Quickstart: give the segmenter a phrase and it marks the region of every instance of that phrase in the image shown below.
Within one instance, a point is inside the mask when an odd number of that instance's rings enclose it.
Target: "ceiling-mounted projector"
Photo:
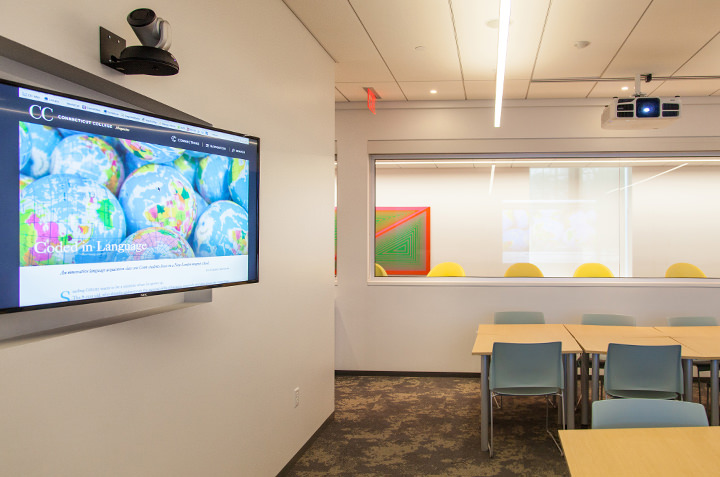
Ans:
[[[681,114],[681,102],[679,97],[666,98],[656,97],[634,97],[632,98],[614,98],[611,103],[604,108],[601,117],[601,126],[605,129],[656,129],[665,127],[679,118]]]

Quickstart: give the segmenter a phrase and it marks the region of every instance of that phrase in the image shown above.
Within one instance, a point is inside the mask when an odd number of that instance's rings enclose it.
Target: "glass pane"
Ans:
[[[714,251],[720,240],[720,221],[714,219],[716,204],[720,204],[720,161],[717,157],[681,158],[664,157],[643,159],[590,158],[586,160],[523,159],[501,160],[381,160],[376,162],[376,262],[385,267],[389,275],[424,275],[433,266],[442,262],[458,262],[469,276],[501,278],[513,263],[528,262],[538,266],[545,277],[572,277],[583,263],[602,264],[613,277],[664,277],[669,267],[678,262],[695,264],[709,277],[720,277],[720,255]]]

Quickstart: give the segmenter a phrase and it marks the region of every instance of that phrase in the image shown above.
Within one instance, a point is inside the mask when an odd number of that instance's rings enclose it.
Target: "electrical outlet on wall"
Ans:
[[[294,407],[298,407],[300,403],[300,388],[298,387],[297,386],[294,390]]]

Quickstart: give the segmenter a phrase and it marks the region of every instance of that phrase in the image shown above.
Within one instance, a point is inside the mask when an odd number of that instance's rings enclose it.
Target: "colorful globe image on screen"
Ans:
[[[28,164],[30,160],[31,150],[32,146],[30,141],[30,137],[26,123],[20,121],[19,126],[19,169],[21,170]]]
[[[184,155],[189,158],[195,159],[199,159],[207,156],[209,154],[206,152],[195,151],[189,150],[185,150]]]
[[[231,201],[218,201],[211,204],[200,217],[192,241],[193,249],[197,257],[214,256],[241,255],[247,254],[248,236],[248,216],[246,211],[239,205]]]
[[[21,170],[23,174],[38,178],[46,175],[50,172],[51,164],[51,154],[62,139],[62,135],[54,128],[47,126],[30,123],[25,123],[30,140],[31,150],[29,161]]]
[[[158,145],[149,143],[125,139],[118,139],[118,141],[128,152],[133,154],[145,164],[149,163],[162,164],[175,161],[184,151],[184,149]]]
[[[229,188],[230,179],[231,159],[228,157],[216,155],[210,155],[199,160],[196,174],[195,183],[198,192],[210,203],[221,200],[228,200],[231,198]]]
[[[194,257],[194,253],[188,242],[176,230],[160,227],[152,227],[140,230],[130,235],[121,243],[115,256],[113,261],[127,261],[184,258],[190,258]]]
[[[137,169],[141,167],[147,163],[130,152],[128,152],[123,149],[120,150],[125,152],[123,155],[124,168],[126,176],[128,176]]]
[[[191,185],[180,172],[171,166],[155,164],[146,164],[133,172],[125,181],[119,193],[119,200],[126,215],[128,233],[133,233],[144,228],[160,226],[174,229],[187,238],[192,230],[196,215],[196,195]]]
[[[19,179],[19,187],[20,191],[21,191],[34,180],[33,178],[22,174],[20,174]]]
[[[232,200],[242,206],[248,212],[249,186],[249,171],[248,162],[242,159],[234,158],[232,160],[229,188]]]
[[[196,215],[196,219],[193,225],[193,228],[189,236],[189,237],[193,237],[196,228],[198,223],[201,216],[210,205],[200,194],[196,194],[196,204],[197,208]]]
[[[173,162],[173,166],[186,177],[187,181],[193,184],[196,173],[198,162],[196,159],[187,154],[187,150],[184,154],[179,157]]]
[[[20,194],[20,266],[103,262],[110,261],[114,253],[113,248],[122,241],[126,233],[125,218],[118,200],[106,187],[85,177],[62,174],[54,174],[35,180],[24,188]]]
[[[61,128],[57,128],[58,132],[64,137],[66,137],[79,134],[85,134],[85,133],[78,131],[69,129]]]
[[[72,135],[62,139],[52,152],[50,174],[66,174],[79,175],[93,180],[105,186],[116,195],[124,178],[124,167],[120,158],[113,147],[99,137],[84,135]]]
[[[97,135],[93,135],[102,139],[115,149],[120,148],[124,153],[124,149],[120,145],[117,138],[111,136]],[[57,131],[61,134],[63,138],[74,135],[86,135],[89,133],[85,132],[79,131],[61,128],[57,128]]]

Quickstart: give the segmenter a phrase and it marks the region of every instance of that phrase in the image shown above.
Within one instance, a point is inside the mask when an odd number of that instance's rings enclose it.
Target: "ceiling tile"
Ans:
[[[533,79],[599,77],[632,29],[638,19],[651,0],[634,1],[620,0],[587,1],[567,0],[553,0],[534,72]],[[574,47],[576,41],[589,41],[590,45],[582,49]]]
[[[429,0],[351,0],[351,4],[397,81],[461,80],[460,67],[448,1]]]
[[[593,82],[565,82],[563,83],[531,83],[528,94],[528,99],[553,98],[585,98],[595,83]]]
[[[418,100],[462,100],[466,99],[462,81],[437,81],[433,82],[399,82],[400,87],[409,101]],[[437,94],[431,94],[429,90],[436,90]]]
[[[394,80],[382,59],[378,56],[377,59],[364,61],[351,61],[340,63],[336,63],[335,68],[335,82],[393,82]]]
[[[295,14],[328,53],[336,62],[336,81],[343,82],[372,81],[393,81],[392,76],[377,50],[348,2],[333,0],[314,0],[310,2],[303,0],[285,0],[286,4]]]
[[[717,20],[720,16],[720,0],[512,0],[510,40],[504,97],[508,99],[575,98],[605,98],[631,96],[634,92],[634,80],[627,80],[628,91],[620,91],[621,82],[589,82],[541,83],[529,79],[591,78],[602,75],[606,78],[630,78],[639,73],[651,73],[655,76],[720,76],[720,37]],[[489,100],[494,98],[497,30],[487,24],[497,18],[499,0],[282,0],[336,62],[336,101],[366,101],[364,86],[374,87],[382,97],[381,101],[434,100]],[[673,80],[664,82],[656,80],[649,84],[642,83],[642,93],[667,96],[720,96],[717,80]],[[592,42],[585,49],[578,49],[572,45],[581,40]],[[440,92],[429,96],[431,87]]]
[[[378,54],[370,39],[357,18],[353,10],[347,2],[334,0],[314,0],[310,2],[306,0],[283,0],[286,4],[325,49],[337,62],[341,62],[374,59]]]
[[[638,74],[651,73],[656,76],[668,76],[672,74],[717,34],[720,15],[720,0],[654,0],[634,30],[608,68],[604,76],[609,77],[631,76]]]
[[[454,14],[458,45],[462,62],[463,73],[465,80],[494,80],[496,75],[498,30],[497,25],[499,6],[499,0],[479,2],[475,0],[452,0],[451,4]],[[506,66],[506,78],[519,79],[526,79],[530,78],[543,28],[548,6],[550,0],[513,0],[511,8],[511,21],[508,40],[508,50]],[[491,27],[487,22],[495,22]]]
[[[494,79],[490,81],[465,81],[465,87],[467,95],[467,99],[471,100],[490,99],[494,99],[495,95],[495,87],[496,83]],[[504,83],[503,99],[524,99],[528,89],[529,79],[507,79]]]
[[[700,80],[669,80],[661,83],[650,93],[654,96],[707,96],[711,95],[720,89],[720,79],[702,79]]]
[[[620,82],[610,81],[603,81],[594,83],[594,86],[588,95],[588,97],[597,98],[607,98],[620,97],[618,98],[631,97],[635,92],[635,85],[634,81],[629,80]],[[652,90],[644,81],[641,86],[641,93],[648,93]],[[621,87],[627,87],[627,90],[622,90]]]
[[[368,87],[372,87],[380,97],[379,101],[405,101],[406,97],[395,82],[374,82],[370,83],[336,83],[336,88],[350,101],[367,101],[367,93],[363,88]]]
[[[457,36],[457,43],[462,62],[463,76],[465,80],[494,80],[496,75],[497,51],[498,29],[488,26],[487,22],[498,19],[499,0],[485,1],[479,2],[475,0],[451,0],[451,4]]]
[[[688,76],[696,76],[711,75],[720,76],[720,33],[716,37],[707,44],[693,57],[675,73],[675,75]]]

